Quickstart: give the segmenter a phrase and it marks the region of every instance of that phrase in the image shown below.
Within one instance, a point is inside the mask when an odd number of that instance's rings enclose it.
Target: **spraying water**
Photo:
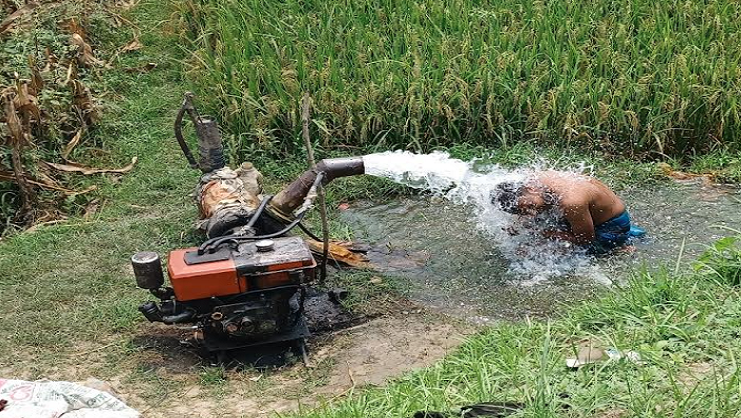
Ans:
[[[428,191],[445,198],[456,204],[471,206],[476,219],[477,228],[489,237],[492,245],[496,246],[509,262],[510,271],[525,279],[522,283],[533,284],[549,278],[570,274],[590,275],[603,282],[604,278],[580,248],[576,248],[567,242],[546,239],[541,232],[555,224],[561,219],[560,213],[552,212],[541,215],[525,227],[520,219],[501,210],[492,201],[492,194],[498,185],[504,182],[522,182],[542,167],[532,167],[513,170],[507,170],[499,166],[483,164],[477,161],[466,162],[451,157],[446,153],[415,154],[410,152],[394,151],[363,156],[367,174],[386,178],[411,187]],[[581,175],[585,166],[572,170],[574,175]]]
[[[432,309],[477,322],[552,315],[567,303],[591,298],[605,284],[624,281],[634,268],[676,265],[679,254],[684,256],[683,263],[690,262],[712,242],[733,233],[713,225],[738,226],[741,222],[741,191],[736,187],[708,185],[701,182],[636,185],[622,191],[621,195],[637,224],[648,227],[649,239],[635,242],[636,253],[621,253],[598,259],[586,256],[565,243],[545,240],[535,232],[511,236],[504,229],[510,226],[518,227],[516,217],[503,212],[492,204],[489,194],[500,182],[527,178],[535,172],[554,168],[555,163],[540,161],[517,170],[509,170],[480,161],[468,162],[453,159],[444,153],[417,155],[406,152],[388,152],[364,157],[366,172],[424,190],[430,190],[434,195],[402,198],[386,202],[356,202],[341,215],[355,233],[364,238],[371,248],[367,254],[376,268],[393,276],[407,279],[410,297]],[[565,169],[574,175],[591,174],[590,166]]]

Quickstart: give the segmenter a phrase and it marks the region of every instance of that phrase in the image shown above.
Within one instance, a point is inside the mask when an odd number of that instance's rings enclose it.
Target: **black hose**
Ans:
[[[177,114],[174,126],[174,130],[176,139],[191,168],[198,169],[199,166],[192,154],[182,134],[182,123],[185,112],[192,108],[191,100],[194,94],[187,92],[183,101],[182,105]]]
[[[180,323],[189,322],[196,316],[196,312],[189,309],[179,314],[166,316],[162,316],[162,321],[166,324],[173,324]]]
[[[245,226],[245,228],[251,228],[262,214],[264,212],[265,208],[270,201],[273,197],[273,195],[266,195],[255,212],[250,220]]]
[[[317,236],[308,229],[303,223],[299,223],[298,225],[301,230],[311,238],[316,241],[322,241],[322,239]]]
[[[251,228],[262,214],[264,212],[265,208],[269,202],[273,197],[273,195],[266,195],[246,225],[241,228]],[[209,246],[213,242],[221,238],[221,236],[217,236],[207,240],[201,244],[201,248],[205,248]],[[233,230],[239,227],[234,227],[229,230]],[[233,236],[237,234],[232,234],[229,236]]]
[[[207,245],[204,243],[198,250],[198,255],[203,255],[208,248],[210,252],[215,252],[216,249],[223,244],[229,242],[233,242],[257,240],[276,238],[287,233],[299,224],[307,212],[306,210],[298,215],[296,219],[283,229],[274,233],[264,235],[256,236],[232,235],[219,238],[215,241]]]

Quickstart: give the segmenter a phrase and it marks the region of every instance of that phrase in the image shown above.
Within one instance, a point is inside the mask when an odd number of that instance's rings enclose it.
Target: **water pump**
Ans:
[[[137,286],[150,291],[158,300],[145,302],[138,308],[149,321],[170,324],[194,323],[194,340],[205,352],[222,358],[230,351],[276,343],[297,342],[303,350],[304,337],[310,335],[302,315],[308,285],[314,280],[316,262],[305,240],[290,234],[311,208],[319,186],[339,177],[364,174],[363,158],[323,159],[275,196],[263,194],[261,173],[250,163],[244,163],[238,169],[225,168],[220,134],[215,121],[200,116],[191,102],[193,96],[187,93],[175,123],[176,137],[191,166],[203,172],[195,194],[199,212],[198,228],[204,232],[206,239],[199,247],[172,250],[169,254],[166,265],[170,286],[164,287],[165,281],[159,256],[152,252],[137,253],[131,259]],[[200,162],[196,162],[182,135],[183,117],[186,113],[191,117],[198,139]]]

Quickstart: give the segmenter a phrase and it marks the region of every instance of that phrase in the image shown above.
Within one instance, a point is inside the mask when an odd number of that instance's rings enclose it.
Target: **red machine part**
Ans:
[[[246,283],[238,278],[235,262],[231,259],[191,265],[186,264],[184,257],[186,252],[197,251],[197,247],[172,251],[169,255],[168,264],[168,273],[177,301],[187,301],[212,297],[238,294],[246,291]]]
[[[306,243],[300,237],[282,237],[270,242],[275,248],[267,252],[257,252],[254,243],[247,243],[242,251],[232,250],[230,258],[224,260],[190,264],[185,261],[186,253],[193,253],[198,248],[189,248],[171,251],[168,261],[168,271],[171,284],[177,300],[182,302],[213,297],[233,295],[254,290],[263,290],[281,286],[294,285],[312,281],[314,277],[316,263]]]

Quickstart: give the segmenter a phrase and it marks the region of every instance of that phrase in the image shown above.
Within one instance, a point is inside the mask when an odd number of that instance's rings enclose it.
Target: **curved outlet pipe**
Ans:
[[[301,206],[310,190],[319,173],[325,173],[321,182],[324,185],[337,178],[365,174],[364,162],[362,157],[348,157],[342,158],[324,159],[303,174],[274,197],[270,203],[270,208],[272,213],[277,215],[284,220],[291,220],[293,217],[293,212]]]

